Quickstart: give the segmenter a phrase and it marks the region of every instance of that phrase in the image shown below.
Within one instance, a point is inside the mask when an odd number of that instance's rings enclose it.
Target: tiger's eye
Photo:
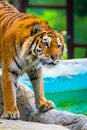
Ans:
[[[59,48],[62,46],[59,44],[58,47]]]
[[[44,45],[48,47],[48,43],[46,42],[44,42]]]

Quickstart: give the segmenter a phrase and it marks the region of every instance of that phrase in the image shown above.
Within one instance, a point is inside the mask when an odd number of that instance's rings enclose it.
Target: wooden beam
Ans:
[[[53,5],[49,4],[51,5],[38,4],[28,4],[28,7],[35,8],[45,8],[58,9],[66,9],[68,7],[65,5]]]
[[[85,43],[81,44],[83,43],[74,43],[73,45],[74,47],[78,47],[87,48],[87,44]]]

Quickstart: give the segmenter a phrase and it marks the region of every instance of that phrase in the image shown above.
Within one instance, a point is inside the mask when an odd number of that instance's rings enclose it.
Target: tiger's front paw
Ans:
[[[40,111],[43,112],[47,111],[51,109],[55,108],[55,104],[51,101],[46,100],[39,108]]]
[[[2,113],[4,114],[0,117],[3,119],[7,119],[18,120],[20,116],[20,115],[19,111],[7,111]]]

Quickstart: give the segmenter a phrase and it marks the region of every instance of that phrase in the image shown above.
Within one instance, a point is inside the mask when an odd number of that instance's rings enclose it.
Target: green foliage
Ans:
[[[53,10],[49,9],[45,10],[47,9],[38,9],[40,10],[36,9],[29,9],[28,7],[27,12],[27,13],[31,12],[33,14],[38,17],[43,19],[49,23],[54,29],[58,31],[66,29],[66,20],[65,11],[61,10],[63,11],[57,10]]]
[[[87,42],[87,16],[81,17],[80,17],[76,15],[74,15],[74,26],[75,40],[74,38],[75,42]]]
[[[87,43],[87,16],[82,17],[78,16],[75,14],[74,17],[74,41],[77,43],[84,43],[82,44]],[[74,58],[83,58],[85,56],[87,49],[87,48],[75,48],[74,53]]]
[[[83,58],[85,56],[86,52],[87,49],[83,48],[75,48],[74,53],[74,58]]]
[[[87,15],[87,1],[85,0],[74,0],[74,10],[76,14],[80,16],[84,16]]]

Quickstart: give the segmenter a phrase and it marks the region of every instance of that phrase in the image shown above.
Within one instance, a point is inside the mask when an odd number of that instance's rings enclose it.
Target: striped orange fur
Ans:
[[[52,108],[54,108],[54,106],[53,102],[46,100],[45,96],[44,95],[44,90],[42,72],[42,63],[51,64],[57,64],[63,53],[66,47],[63,39],[61,35],[56,31],[52,29],[48,23],[42,20],[31,14],[27,14],[21,13],[15,8],[11,5],[3,0],[1,1],[0,2],[0,61],[2,64],[2,86],[4,105],[4,109],[3,113],[2,118],[13,119],[18,119],[20,115],[17,107],[16,98],[16,93],[18,85],[17,79],[19,75],[25,72],[27,73],[29,77],[34,88],[35,94],[35,100],[37,108],[41,111],[46,111]]]

